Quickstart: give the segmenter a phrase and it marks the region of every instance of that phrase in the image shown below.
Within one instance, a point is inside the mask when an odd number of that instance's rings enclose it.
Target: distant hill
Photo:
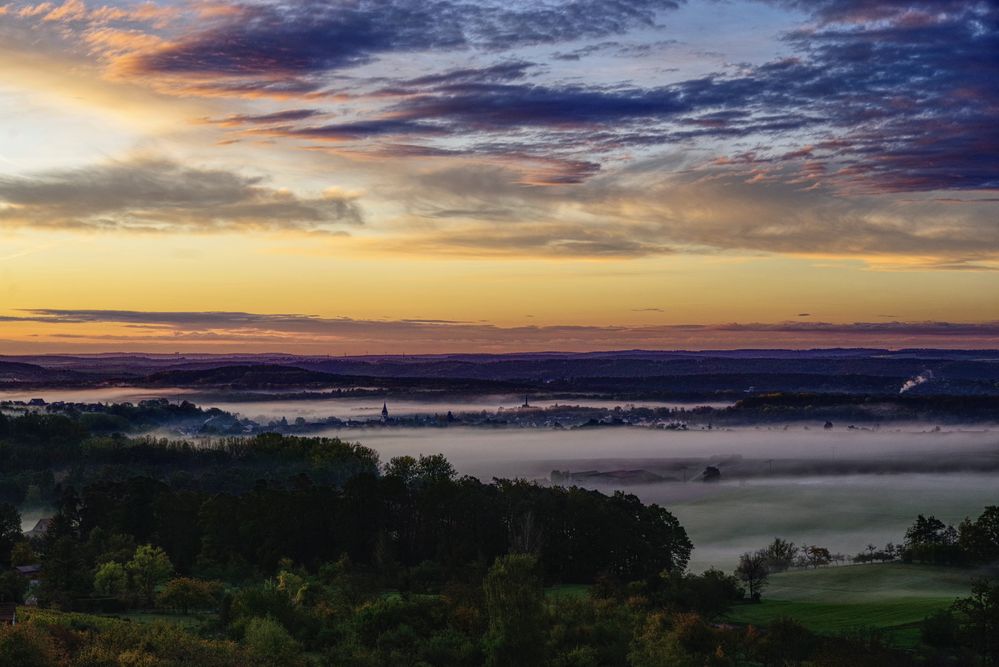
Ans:
[[[234,388],[370,386],[478,390],[525,390],[543,392],[597,392],[617,397],[738,395],[745,393],[787,391],[889,395],[898,393],[907,382],[919,376],[928,378],[910,390],[918,394],[967,395],[999,395],[999,351],[834,349],[830,350],[628,351],[580,353],[545,352],[541,353],[348,357],[283,355],[125,354],[6,357],[0,362],[11,367],[4,381],[8,384],[52,384],[101,381],[146,386],[228,387]]]
[[[171,370],[154,373],[143,378],[142,383],[147,386],[227,386],[247,388],[258,387],[278,387],[299,386],[306,387],[335,384],[337,378],[331,374],[308,370],[293,366],[265,365],[234,365],[213,368],[186,370]]]
[[[60,382],[65,383],[79,383],[87,381],[89,378],[86,374],[70,371],[48,369],[38,365],[15,362],[0,361],[0,389],[5,385],[18,384],[35,384]]]
[[[162,371],[134,380],[135,385],[151,387],[203,387],[235,389],[290,389],[367,388],[445,390],[456,392],[521,392],[525,387],[521,384],[474,379],[438,377],[418,378],[378,377],[336,374],[305,369],[296,366],[265,364],[224,366],[215,368]]]

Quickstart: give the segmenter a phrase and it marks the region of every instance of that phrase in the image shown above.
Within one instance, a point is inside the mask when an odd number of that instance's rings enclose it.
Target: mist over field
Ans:
[[[977,428],[938,430],[928,426],[893,427],[876,430],[837,428],[825,430],[821,424],[811,427],[786,427],[674,431],[634,428],[603,428],[560,430],[522,429],[474,429],[455,427],[444,429],[330,429],[319,434],[359,441],[379,451],[384,458],[413,452],[444,453],[462,473],[483,476],[547,476],[553,468],[592,466],[646,467],[710,461],[736,466],[744,465],[744,461],[774,461],[777,466],[793,461],[809,467],[836,468],[853,465],[877,468],[885,473],[909,465],[911,461],[923,461],[928,468],[999,464],[999,431]]]
[[[669,432],[640,429],[585,429],[566,431],[495,429],[330,430],[329,435],[357,441],[378,451],[384,461],[396,455],[443,452],[460,472],[488,480],[493,477],[547,478],[552,470],[648,470],[677,479],[651,484],[619,485],[579,483],[609,493],[620,489],[669,508],[681,520],[695,546],[691,566],[695,572],[713,565],[730,571],[743,551],[759,548],[778,536],[801,543],[817,544],[848,555],[861,551],[870,543],[900,542],[917,514],[933,514],[948,523],[956,523],[999,501],[999,480],[994,471],[999,464],[999,432],[981,429],[939,431],[924,427],[896,428],[873,431],[797,427],[791,428]],[[708,484],[696,478],[709,463],[721,469],[722,481]],[[682,481],[684,467],[689,481]]]
[[[27,389],[18,389],[0,390],[0,401],[26,401],[36,398],[41,398],[48,402],[108,403],[137,402],[150,399],[165,398],[172,400],[181,400],[190,390],[175,388],[153,388],[115,387],[96,387]]]
[[[264,423],[282,419],[321,422],[328,417],[375,421],[371,428],[327,428],[308,433],[358,442],[376,450],[384,463],[394,456],[443,453],[459,472],[487,481],[495,477],[524,478],[549,483],[551,471],[598,474],[574,478],[571,483],[611,493],[620,489],[669,508],[680,519],[695,545],[691,568],[698,570],[713,566],[732,570],[740,553],[761,547],[776,536],[849,554],[861,551],[870,543],[899,542],[917,514],[933,514],[952,524],[999,500],[999,429],[987,425],[941,426],[893,422],[856,427],[840,422],[827,429],[822,421],[680,431],[633,427],[605,427],[566,429],[499,427],[404,428],[376,425],[384,397],[280,398],[264,392],[236,401],[225,392],[179,388],[91,387],[0,392],[0,400],[25,400],[39,396],[50,402],[137,402],[152,398],[193,401],[203,408],[217,408]],[[520,407],[524,395],[443,396],[439,400],[388,396],[387,402],[392,417],[486,412],[497,414]],[[603,398],[528,399],[533,407],[580,405],[594,408],[728,406],[719,402],[620,401]],[[700,476],[708,464],[722,471],[719,482],[704,483]],[[26,529],[37,518],[34,512],[24,515]],[[163,428],[154,432],[158,437],[177,437]],[[642,484],[645,474],[662,481]]]

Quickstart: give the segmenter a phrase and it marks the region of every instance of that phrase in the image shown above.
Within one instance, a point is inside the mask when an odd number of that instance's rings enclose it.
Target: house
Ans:
[[[16,625],[16,605],[9,603],[0,603],[0,626],[9,625],[11,626]]]
[[[32,529],[24,533],[25,537],[30,539],[43,537],[47,532],[50,526],[52,519],[50,518],[40,518]]]
[[[31,581],[36,581],[40,579],[42,570],[41,564],[29,564],[27,565],[16,566],[14,569],[19,575]]]

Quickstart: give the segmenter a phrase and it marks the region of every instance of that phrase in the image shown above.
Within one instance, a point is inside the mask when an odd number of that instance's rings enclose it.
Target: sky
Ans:
[[[337,0],[133,2],[84,0],[6,2],[0,12],[0,354],[127,351],[352,354],[771,347],[999,347],[999,9],[994,2],[940,0]]]

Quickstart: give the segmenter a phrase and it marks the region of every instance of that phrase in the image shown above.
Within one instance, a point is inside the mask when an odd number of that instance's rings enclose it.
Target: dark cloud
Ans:
[[[157,31],[157,43],[141,40],[134,50],[107,56],[113,73],[141,77],[179,94],[290,97],[325,99],[364,97],[366,102],[331,124],[298,127],[314,115],[308,110],[239,115],[224,123],[285,126],[270,129],[303,138],[364,142],[366,151],[383,141],[494,159],[496,152],[454,147],[456,138],[473,144],[509,145],[507,156],[604,165],[636,151],[680,144],[726,146],[741,140],[781,146],[759,154],[760,160],[798,163],[798,178],[839,184],[841,191],[869,193],[993,189],[999,187],[999,166],[993,157],[999,149],[999,87],[999,5],[977,0],[767,0],[808,20],[783,38],[790,57],[754,65],[725,66],[713,74],[663,85],[642,85],[627,79],[603,86],[558,78],[557,63],[601,53],[638,59],[675,44],[672,40],[647,40],[658,21],[681,3],[671,0],[587,0],[502,2],[490,0],[305,0],[289,3],[271,1],[227,3]],[[457,54],[463,51],[495,62],[424,74],[364,79],[356,66],[402,54]],[[526,62],[516,48],[534,45],[566,45],[547,63]],[[577,183],[599,172],[599,168],[547,180],[554,184]]]
[[[549,126],[560,127],[585,126],[629,120],[665,118],[691,108],[689,104],[672,89],[610,91],[581,87],[554,87],[502,84],[456,84],[436,91],[431,95],[418,96],[401,102],[390,110],[398,116],[413,119],[440,119],[465,127],[480,129]]]
[[[996,121],[999,90],[994,84],[999,72],[999,8],[993,3],[961,2],[885,2],[865,3],[830,0],[814,7],[825,19],[852,22],[798,31],[786,38],[808,58],[779,68],[761,69],[761,84],[773,91],[779,91],[798,108],[810,105],[827,115],[835,139],[816,155],[839,168],[844,179],[866,189],[881,191],[918,191],[938,189],[989,189],[999,187],[999,166],[993,158],[999,148],[999,125]]]
[[[279,130],[283,135],[323,140],[339,141],[364,139],[370,137],[412,135],[429,136],[447,134],[448,129],[429,123],[425,123],[401,119],[393,119],[379,119]]]
[[[125,162],[114,162],[74,170],[56,171],[17,177],[0,177],[0,220],[0,224],[154,231],[227,229],[241,227],[323,229],[362,223],[362,214],[356,202],[337,193],[308,199],[267,186],[261,178],[245,176],[225,170],[193,168],[162,160],[141,159]]]
[[[883,20],[917,12],[946,13],[964,10],[971,5],[985,6],[987,2],[977,2],[966,0],[772,0],[772,4],[793,8],[812,15],[828,22],[848,22],[859,23]]]
[[[523,61],[512,61],[479,68],[465,68],[450,70],[445,72],[418,77],[398,82],[401,87],[414,87],[437,86],[464,83],[481,83],[507,81],[522,79],[526,77],[531,69],[537,67],[534,63]]]
[[[618,57],[627,57],[646,56],[659,50],[679,44],[679,40],[659,40],[651,43],[627,44],[616,41],[607,41],[588,45],[564,52],[555,52],[551,57],[556,60],[569,61],[577,61],[598,53],[606,53]]]
[[[253,115],[249,114],[237,114],[211,120],[211,122],[223,125],[264,124],[272,124],[285,123],[304,120],[322,115],[321,111],[314,109],[293,109],[277,112]]]
[[[586,57],[613,49],[617,49],[621,47],[620,42],[614,41],[608,41],[595,44],[591,44],[568,51],[562,52],[555,52],[551,57],[556,60],[571,61],[578,61]]]
[[[175,93],[208,96],[287,99],[306,98],[318,98],[324,96],[324,82],[304,78],[277,76],[272,76],[264,78],[255,77],[195,79],[181,82],[173,81],[169,88]]]
[[[658,11],[677,8],[678,3],[670,0],[570,0],[556,4],[541,2],[494,4],[463,2],[456,0],[360,0],[332,3],[314,0],[291,3],[234,4],[229,11],[205,29],[156,50],[135,56],[130,63],[133,70],[166,73],[209,73],[230,76],[270,74],[302,74],[346,68],[369,61],[382,53],[458,49],[474,46],[488,50],[503,50],[521,45],[553,43],[618,34],[635,27],[653,25]]]
[[[520,61],[449,71],[396,82],[381,90],[385,100],[374,118],[325,126],[291,129],[288,134],[341,141],[404,134],[410,144],[423,139],[489,137],[459,153],[492,157],[499,153],[529,162],[543,156],[577,164],[598,164],[570,177],[549,179],[552,184],[575,183],[595,174],[601,162],[630,149],[706,141],[777,137],[785,148],[755,155],[746,168],[783,162],[794,166],[797,182],[837,184],[840,190],[865,193],[910,191],[991,189],[999,187],[999,166],[993,156],[999,151],[999,90],[992,84],[999,76],[999,9],[980,3],[945,3],[940,12],[922,12],[929,5],[917,3],[903,12],[899,3],[827,2],[815,8],[829,22],[786,35],[797,56],[741,69],[737,76],[715,74],[654,88],[523,82],[532,65]],[[616,41],[593,46],[616,49]]]
[[[564,46],[555,61],[602,53],[639,57],[669,42],[635,43],[637,29],[649,26],[675,3],[640,0],[499,3],[449,0],[355,0],[333,3],[308,0],[295,3],[234,4],[200,28],[151,51],[130,56],[133,73],[178,83],[178,90],[213,90],[216,94],[318,96],[331,101],[334,77],[345,101],[330,123],[316,118],[310,109],[232,116],[240,134],[295,138],[310,149],[375,158],[417,158],[433,165],[406,172],[404,185],[384,183],[420,231],[409,247],[459,252],[640,256],[686,248],[872,256],[900,254],[921,258],[920,268],[987,270],[999,255],[994,197],[886,197],[899,192],[986,191],[999,188],[999,9],[994,2],[911,0],[771,0],[802,14],[807,22],[783,37],[787,58],[723,68],[712,74],[660,85],[626,80],[602,84],[558,77],[557,62],[535,64],[510,48],[528,44]],[[19,208],[0,208],[0,220],[113,227],[288,225],[310,227],[360,219],[356,204],[343,198],[302,200],[238,175],[165,170],[171,177],[132,189],[123,170],[114,178],[149,200],[102,190],[108,178],[97,172],[92,193],[66,187],[90,177],[80,174],[0,181],[0,199]],[[465,49],[479,65],[371,78],[344,69],[379,58],[413,52],[457,53]],[[645,158],[662,150],[699,156],[679,164]],[[188,203],[173,202],[169,182],[182,181]]]

